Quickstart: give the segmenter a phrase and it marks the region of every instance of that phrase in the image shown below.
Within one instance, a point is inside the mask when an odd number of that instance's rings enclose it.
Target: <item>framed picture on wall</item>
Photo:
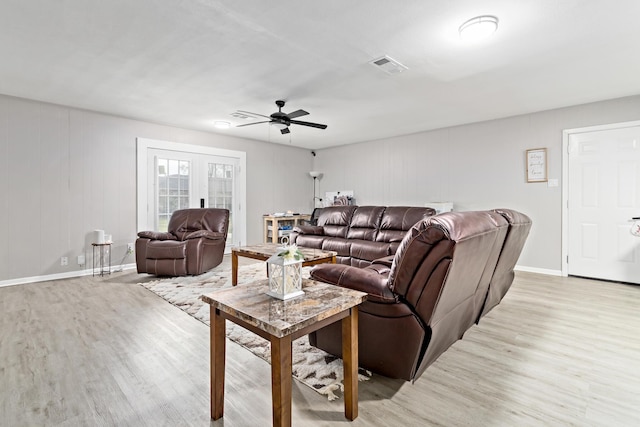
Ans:
[[[537,148],[526,150],[527,182],[547,182],[548,179],[547,174],[547,148]]]

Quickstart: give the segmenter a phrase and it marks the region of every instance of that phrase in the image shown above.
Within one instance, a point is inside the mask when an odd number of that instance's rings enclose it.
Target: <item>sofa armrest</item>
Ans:
[[[142,238],[146,238],[152,240],[177,240],[177,237],[171,233],[167,232],[149,231],[142,231],[137,233],[138,237]]]
[[[297,234],[306,235],[324,235],[324,228],[320,226],[304,225],[301,225],[294,227],[293,231],[299,233]]]
[[[220,232],[216,232],[205,230],[198,230],[189,233],[184,236],[184,240],[203,238],[214,240],[225,239],[225,234]]]
[[[314,280],[318,280],[342,287],[365,292],[369,294],[368,300],[381,303],[395,303],[399,300],[387,285],[388,279],[388,274],[381,274],[377,271],[372,269],[354,267],[341,264],[321,264],[314,267],[311,271],[311,276]]]

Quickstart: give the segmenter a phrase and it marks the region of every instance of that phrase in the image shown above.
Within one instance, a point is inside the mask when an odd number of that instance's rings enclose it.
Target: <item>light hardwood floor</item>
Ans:
[[[224,418],[215,423],[209,420],[209,388],[208,327],[136,284],[150,277],[124,271],[102,279],[89,277],[0,288],[0,426],[267,426],[271,423],[270,371],[267,363],[235,344],[228,343]],[[360,383],[359,417],[351,424],[343,418],[343,400],[331,402],[303,385],[293,381],[293,424],[299,426],[351,425],[366,426],[640,426],[640,287],[575,278],[562,278],[520,272],[506,299],[444,354],[414,384],[374,375],[372,381]]]

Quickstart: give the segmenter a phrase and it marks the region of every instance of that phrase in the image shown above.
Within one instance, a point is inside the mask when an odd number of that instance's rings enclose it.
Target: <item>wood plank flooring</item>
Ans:
[[[136,284],[151,277],[124,271],[104,278],[88,277],[0,288],[0,426],[268,426],[271,422],[270,365],[239,346],[228,341],[224,419],[212,423],[209,418],[209,392],[208,327]],[[358,426],[640,426],[640,287],[578,278],[562,278],[520,272],[504,301],[444,354],[414,384],[375,375],[371,382],[360,382],[359,417],[350,424],[344,417],[343,400],[331,402],[295,380],[293,386],[293,425],[298,426],[324,426],[336,424]]]

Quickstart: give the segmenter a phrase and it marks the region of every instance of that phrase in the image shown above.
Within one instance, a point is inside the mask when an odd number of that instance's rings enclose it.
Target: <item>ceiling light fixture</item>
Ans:
[[[215,121],[213,126],[219,129],[229,129],[231,125],[229,122],[223,121]]]
[[[481,15],[468,20],[459,27],[459,31],[460,37],[464,40],[475,41],[483,39],[488,37],[495,33],[498,27],[498,23],[499,21],[497,17],[492,15]]]
[[[280,130],[282,130],[288,127],[287,125],[283,123],[271,121],[270,124],[271,125]]]

